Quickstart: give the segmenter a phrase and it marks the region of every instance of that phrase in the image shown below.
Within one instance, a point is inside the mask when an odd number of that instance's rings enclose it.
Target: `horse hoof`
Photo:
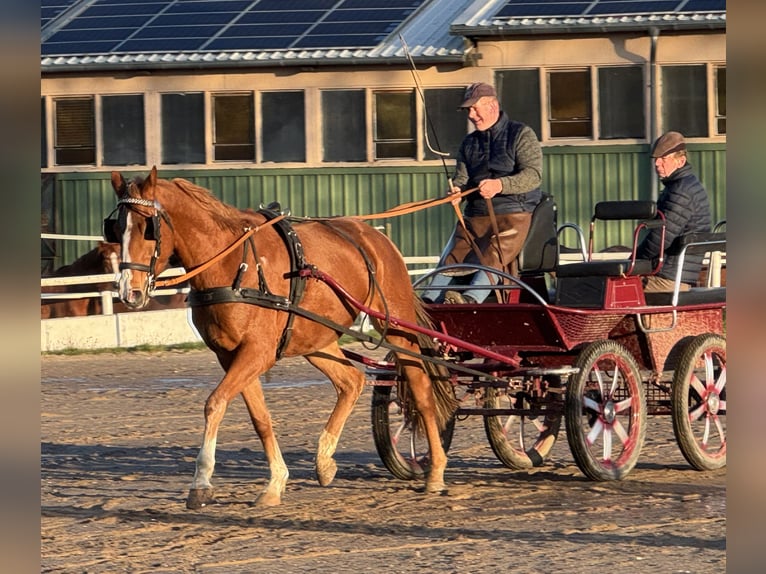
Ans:
[[[203,488],[201,489],[190,489],[186,504],[187,509],[197,510],[209,504],[212,504],[216,502],[212,492],[214,492],[213,488]]]
[[[277,506],[281,504],[281,498],[278,494],[268,493],[270,492],[265,492],[259,495],[255,502],[255,506],[260,507],[270,507]]]
[[[443,494],[447,492],[446,483],[440,482],[438,483],[430,483],[426,485],[426,494]]]
[[[333,459],[328,459],[323,462],[317,462],[316,473],[318,481],[321,486],[328,486],[333,480],[337,471],[337,465]]]

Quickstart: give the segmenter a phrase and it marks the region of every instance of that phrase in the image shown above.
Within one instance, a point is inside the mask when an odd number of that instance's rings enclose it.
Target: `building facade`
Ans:
[[[207,187],[226,202],[245,208],[278,200],[295,215],[316,216],[369,213],[444,193],[458,144],[470,126],[464,113],[456,110],[466,86],[478,80],[495,84],[506,113],[534,127],[544,150],[544,188],[556,196],[560,220],[586,225],[595,202],[605,199],[655,198],[658,185],[647,150],[656,136],[671,128],[687,135],[691,161],[710,193],[715,219],[726,217],[726,4],[720,0],[667,0],[576,2],[497,0],[291,0],[223,1],[181,0],[128,4],[115,0],[47,1],[42,2],[41,167],[45,232],[98,235],[101,220],[115,205],[108,177],[113,169],[128,175],[145,174],[156,164],[162,177],[185,177]],[[438,208],[381,222],[404,255],[438,255],[455,222],[451,207]],[[53,256],[63,263],[90,249],[89,245],[58,241]],[[617,229],[604,242],[625,244],[631,230]]]

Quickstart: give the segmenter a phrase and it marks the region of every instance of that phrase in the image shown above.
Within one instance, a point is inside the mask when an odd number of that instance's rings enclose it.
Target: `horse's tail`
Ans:
[[[434,394],[437,424],[440,430],[445,429],[447,424],[454,415],[459,403],[455,396],[454,388],[451,382],[448,369],[443,365],[424,360],[424,367],[431,381]],[[409,400],[409,390],[406,380],[400,377],[399,395],[409,407],[410,419],[420,427],[421,419],[414,407],[414,401]],[[417,295],[413,294],[418,325],[432,329],[433,323],[422,301]],[[436,344],[429,336],[418,332],[417,338],[421,353],[426,356],[432,356],[436,348]]]

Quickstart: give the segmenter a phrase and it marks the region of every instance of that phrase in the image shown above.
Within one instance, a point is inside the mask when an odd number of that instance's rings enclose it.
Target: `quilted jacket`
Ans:
[[[686,164],[661,181],[665,186],[657,201],[657,209],[664,214],[666,219],[665,250],[669,247],[677,237],[686,233],[711,231],[711,213],[707,192],[694,173],[690,164]],[[637,256],[641,258],[657,260],[660,246],[661,229],[652,229],[643,240],[639,247]],[[686,255],[681,281],[693,285],[697,283],[704,255]],[[675,279],[678,266],[678,256],[666,255],[665,262],[658,275],[668,279]]]

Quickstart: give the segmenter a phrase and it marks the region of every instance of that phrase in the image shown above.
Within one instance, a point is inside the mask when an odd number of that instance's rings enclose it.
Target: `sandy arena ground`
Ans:
[[[262,449],[240,399],[231,404],[219,434],[215,483],[218,502],[199,511],[186,510],[185,503],[203,430],[202,404],[223,373],[209,350],[41,357],[41,572],[84,573],[340,573],[467,573],[512,571],[526,574],[595,572],[720,574],[726,570],[726,470],[698,473],[686,463],[675,442],[669,417],[651,417],[641,461],[623,482],[598,483],[587,480],[575,465],[562,429],[548,465],[530,472],[511,472],[496,459],[485,436],[481,417],[470,417],[457,423],[445,477],[450,490],[444,495],[425,495],[420,484],[398,480],[385,469],[375,450],[370,423],[371,388],[367,386],[339,441],[337,479],[328,487],[320,487],[313,477],[314,450],[336,396],[329,382],[302,359],[283,360],[264,379],[266,396],[291,476],[281,507],[262,509],[252,504],[268,477]]]

